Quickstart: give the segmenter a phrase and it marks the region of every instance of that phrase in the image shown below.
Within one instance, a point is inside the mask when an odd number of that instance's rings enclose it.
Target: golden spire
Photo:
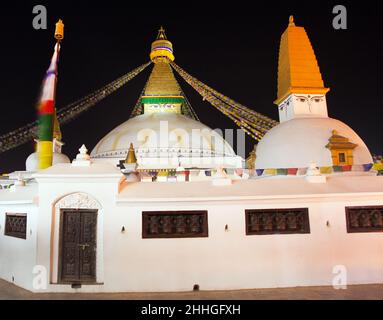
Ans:
[[[137,162],[137,161],[134,148],[133,145],[133,143],[130,143],[130,147],[126,158],[125,161],[126,164],[133,164]]]
[[[161,26],[156,40],[152,43],[150,57],[154,64],[154,66],[146,86],[144,93],[141,98],[141,102],[144,106],[144,114],[155,113],[181,113],[184,100],[181,89],[175,77],[169,62],[174,61],[173,48],[172,44],[166,37],[164,28]]]
[[[303,27],[297,27],[294,22],[294,17],[290,16],[288,26],[281,38],[279,53],[278,78],[278,97],[275,103],[278,104],[287,98],[287,96],[293,93],[308,94],[324,94],[330,90],[324,87],[324,83],[322,77],[314,51],[306,32]]]

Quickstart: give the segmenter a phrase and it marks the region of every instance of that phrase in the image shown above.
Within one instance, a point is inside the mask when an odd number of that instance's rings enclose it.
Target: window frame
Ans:
[[[365,209],[376,210],[378,209],[382,211],[382,217],[383,215],[383,205],[381,206],[346,206],[345,208],[346,224],[347,233],[353,234],[354,233],[379,233],[383,232],[383,225],[380,227],[352,227],[351,224],[351,214],[352,210],[361,210]]]
[[[179,239],[186,238],[184,239],[191,238],[209,238],[208,214],[208,210],[190,210],[174,211],[168,210],[170,211],[142,211],[142,239]],[[167,233],[151,234],[148,232],[148,225],[149,217],[154,215],[163,216],[168,216],[175,215],[173,216],[186,215],[191,215],[189,216],[197,215],[201,215],[203,219],[202,224],[202,232],[197,234],[189,233],[182,234],[173,232],[174,233]]]
[[[305,207],[306,208],[292,208],[260,209],[245,209],[245,230],[247,236],[260,235],[291,235],[296,234],[294,235],[305,234],[311,234],[309,208]],[[268,213],[273,214],[294,212],[295,211],[300,211],[304,218],[303,225],[304,228],[303,231],[291,230],[275,230],[277,229],[270,230],[250,231],[250,214],[258,212],[259,213]],[[273,221],[273,228],[275,223]]]
[[[339,164],[343,164],[347,163],[347,157],[345,152],[339,152],[338,154],[338,158]]]
[[[5,212],[4,236],[7,236],[20,239],[26,240],[27,238],[27,223],[28,225],[27,213],[13,213],[7,212],[6,214]],[[9,230],[9,226],[8,219],[10,218],[21,218],[25,219],[25,232],[21,233],[22,232],[17,232]]]

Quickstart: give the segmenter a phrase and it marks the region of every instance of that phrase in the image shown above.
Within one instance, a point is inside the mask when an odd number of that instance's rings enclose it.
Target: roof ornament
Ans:
[[[21,172],[18,172],[17,177],[17,178],[14,182],[14,184],[10,186],[10,192],[15,192],[20,190],[21,188],[26,186],[26,181],[25,181]]]
[[[157,40],[167,40],[166,34],[165,33],[165,29],[161,26],[158,33]]]
[[[73,160],[72,165],[73,166],[90,166],[91,162],[90,157],[87,152],[88,152],[88,150],[84,144],[83,144],[79,150],[79,152],[76,157],[77,158]]]
[[[60,42],[61,41],[64,39],[64,24],[62,20],[60,18],[56,24],[55,32],[54,36],[56,40]]]
[[[138,172],[137,171],[138,166],[134,148],[133,143],[130,143],[130,146],[125,160],[121,165],[121,172],[124,174],[126,182],[136,182],[140,181],[140,177]]]
[[[317,167],[317,163],[313,161],[311,161],[307,170],[306,176],[305,178],[307,182],[312,183],[326,183],[327,179],[326,176],[322,175],[319,168]]]
[[[134,148],[133,143],[130,143],[130,145],[127,156],[124,163],[127,164],[135,164],[137,163],[137,159],[136,157]]]
[[[292,14],[289,18],[289,26],[295,26],[294,17]]]

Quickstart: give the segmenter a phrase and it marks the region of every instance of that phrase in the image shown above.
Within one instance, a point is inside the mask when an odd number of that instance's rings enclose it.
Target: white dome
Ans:
[[[219,134],[203,124],[180,114],[164,113],[153,113],[151,114],[146,114],[135,117],[125,122],[113,130],[100,141],[91,152],[91,157],[95,159],[100,158],[117,158],[124,159],[129,148],[130,142],[134,144],[137,158],[154,156],[161,157],[169,157],[173,155],[191,156],[195,154],[202,157],[205,156],[209,157],[213,155],[234,157],[236,156],[231,146]],[[161,129],[163,133],[161,136]]]
[[[340,135],[349,139],[349,141],[357,145],[353,152],[353,161],[355,165],[372,163],[373,161],[370,153],[364,142],[361,139],[352,129],[341,121],[329,118],[297,118],[281,123],[270,130],[258,144],[256,154],[256,168],[262,169],[271,168],[301,168],[308,167],[310,162],[313,161],[319,166],[333,166],[330,150],[326,147],[332,134],[332,130],[336,130]]]
[[[33,172],[38,171],[38,157],[37,152],[35,152],[30,155],[29,156],[26,161],[26,171],[28,171]],[[70,160],[65,154],[53,152],[53,165],[61,163],[70,163]]]

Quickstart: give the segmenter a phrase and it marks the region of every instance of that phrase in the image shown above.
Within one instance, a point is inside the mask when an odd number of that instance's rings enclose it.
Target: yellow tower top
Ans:
[[[304,28],[295,26],[294,17],[290,16],[288,26],[281,38],[279,54],[278,75],[278,96],[275,104],[279,105],[284,100],[292,93],[309,94],[326,94],[330,89],[325,88],[316,57],[310,41]]]
[[[151,48],[150,59],[155,63],[159,62],[159,61],[163,62],[167,62],[168,60],[167,59],[174,61],[175,58],[173,52],[173,47],[171,42],[167,40],[166,36],[165,31],[162,26],[161,27],[158,33],[157,39],[152,43]]]

